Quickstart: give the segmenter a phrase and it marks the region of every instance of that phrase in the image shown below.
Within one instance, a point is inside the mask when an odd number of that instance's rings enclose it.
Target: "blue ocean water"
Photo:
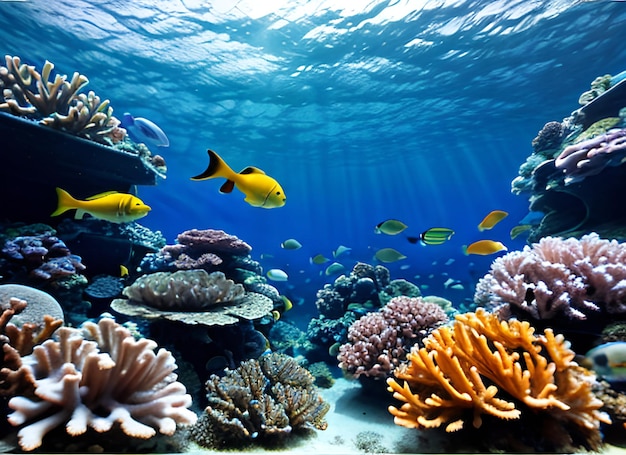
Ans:
[[[374,264],[373,255],[380,248],[393,247],[408,257],[388,265],[393,278],[406,278],[423,287],[424,294],[439,294],[457,303],[472,297],[475,281],[486,273],[494,256],[464,256],[462,246],[485,237],[503,241],[510,250],[522,248],[525,239],[510,240],[509,232],[528,212],[528,199],[510,194],[511,181],[531,150],[531,141],[546,122],[563,119],[578,107],[577,98],[597,75],[620,73],[626,65],[626,2],[549,0],[334,0],[300,1],[110,0],[0,1],[0,41],[3,52],[39,67],[48,59],[62,75],[77,71],[89,77],[88,89],[111,101],[116,117],[128,112],[157,122],[170,138],[170,147],[153,151],[164,156],[168,167],[167,179],[152,187],[138,187],[138,194],[153,210],[140,223],[163,233],[172,244],[178,233],[188,229],[222,229],[248,242],[265,269],[282,268],[290,280],[273,284],[295,301],[306,302],[299,315],[305,320],[314,313],[315,290],[334,279],[308,260],[318,253],[329,257],[340,244],[353,249],[339,261],[349,270],[357,260]],[[190,178],[207,168],[207,148],[215,149],[236,171],[253,164],[280,181],[288,197],[285,207],[269,210],[248,206],[241,193],[219,194],[220,181],[191,182]],[[415,236],[432,226],[451,227],[456,233],[445,245],[425,247],[409,243],[404,234]],[[373,227],[390,217],[404,221],[410,228],[398,236],[376,235]],[[511,214],[491,231],[479,232],[476,225],[494,208]],[[298,250],[281,250],[280,242],[293,237],[304,246]],[[448,277],[463,283],[465,290],[444,289]]]

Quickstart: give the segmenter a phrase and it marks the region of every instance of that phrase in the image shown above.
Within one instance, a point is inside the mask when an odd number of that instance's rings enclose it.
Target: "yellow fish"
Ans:
[[[487,215],[481,222],[478,226],[478,230],[481,231],[491,229],[499,222],[507,216],[508,216],[508,212],[503,211],[499,210],[494,210]]]
[[[317,254],[316,256],[310,258],[310,263],[320,265],[329,262],[330,260],[321,254]]]
[[[507,247],[499,241],[487,240],[480,240],[473,243],[468,246],[464,247],[464,254],[488,255],[496,253],[502,251],[508,251]]]
[[[230,193],[236,187],[247,196],[243,199],[249,204],[256,207],[268,208],[275,208],[285,206],[286,198],[284,191],[278,182],[258,168],[250,166],[236,174],[218,154],[211,150],[208,150],[210,161],[206,170],[202,173],[190,178],[193,180],[205,180],[215,178],[226,178],[226,182],[221,187],[219,191],[222,193]]]
[[[401,221],[394,219],[389,219],[383,222],[382,222],[375,226],[374,232],[377,234],[383,233],[389,235],[396,235],[405,230],[408,226]]]
[[[115,223],[122,223],[131,222],[147,215],[151,208],[140,199],[134,195],[112,191],[99,194],[83,200],[79,200],[74,198],[66,191],[60,188],[56,188],[58,199],[58,207],[50,216],[58,216],[71,209],[76,209],[75,219],[81,219],[86,213],[98,219],[109,221]]]
[[[521,224],[523,225],[518,225],[512,228],[510,232],[510,237],[511,239],[515,239],[517,237],[521,234],[530,230],[533,226],[530,224]]]

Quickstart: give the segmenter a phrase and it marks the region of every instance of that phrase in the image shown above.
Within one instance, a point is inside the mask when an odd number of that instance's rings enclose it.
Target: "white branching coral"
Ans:
[[[24,425],[18,433],[20,447],[27,452],[40,447],[46,433],[61,425],[65,425],[67,433],[73,436],[84,434],[89,427],[99,432],[109,431],[117,422],[125,434],[131,437],[146,439],[155,436],[157,431],[169,436],[175,432],[177,424],[194,424],[197,416],[187,408],[191,405],[191,397],[186,392],[184,385],[177,381],[175,360],[169,351],[161,348],[155,353],[156,343],[148,339],[135,340],[129,331],[111,319],[105,318],[96,323],[84,322],[82,330],[65,327],[58,329],[56,338],[34,348],[33,354],[22,358],[35,380],[34,397],[16,396],[9,401],[9,407],[14,411],[7,418],[12,425]]]

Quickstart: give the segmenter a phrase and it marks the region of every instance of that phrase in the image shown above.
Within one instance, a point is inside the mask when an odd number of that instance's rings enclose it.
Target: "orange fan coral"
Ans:
[[[610,423],[609,416],[599,410],[603,403],[592,394],[591,388],[596,376],[574,363],[574,353],[561,335],[555,335],[549,328],[541,335],[536,335],[528,322],[513,320],[506,322],[481,308],[474,313],[457,315],[454,325],[438,328],[424,340],[425,348],[415,349],[406,357],[410,360],[395,370],[394,376],[405,381],[403,385],[393,378],[388,379],[389,391],[394,392],[394,397],[404,402],[400,408],[388,407],[396,424],[412,428],[434,428],[444,425],[447,432],[460,430],[469,415],[475,428],[481,427],[483,415],[491,415],[503,419],[517,419],[530,409],[545,412],[560,423],[563,428],[574,429],[583,436],[584,445],[596,448],[601,442],[599,427],[601,422]]]

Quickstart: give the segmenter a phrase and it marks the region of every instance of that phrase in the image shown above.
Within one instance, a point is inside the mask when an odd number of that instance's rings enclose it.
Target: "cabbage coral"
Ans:
[[[407,356],[409,361],[393,371],[397,379],[389,378],[387,382],[395,397],[405,403],[399,408],[389,406],[396,424],[411,428],[435,428],[444,425],[447,432],[458,431],[469,419],[475,428],[481,427],[484,415],[494,416],[500,419],[519,419],[524,412],[533,415],[544,412],[547,418],[554,419],[559,425],[551,425],[551,431],[560,428],[563,433],[562,437],[567,439],[572,427],[581,435],[585,446],[596,448],[600,445],[600,422],[610,423],[609,416],[599,410],[603,404],[591,392],[596,376],[574,362],[574,353],[561,335],[556,335],[549,329],[537,336],[529,323],[515,320],[501,322],[496,315],[479,308],[476,312],[458,315],[454,324],[436,329],[424,341],[425,348],[412,350]]]

